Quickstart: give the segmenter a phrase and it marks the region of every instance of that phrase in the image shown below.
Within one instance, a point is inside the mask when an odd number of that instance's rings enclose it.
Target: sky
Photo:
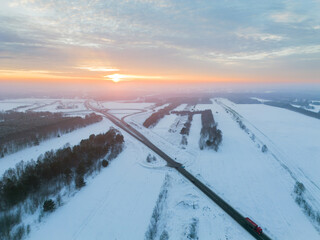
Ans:
[[[320,83],[320,0],[266,0],[130,0],[0,0],[0,80],[16,82],[32,81],[51,82],[87,82],[106,81],[119,82],[123,81],[162,82],[210,82],[299,83]]]

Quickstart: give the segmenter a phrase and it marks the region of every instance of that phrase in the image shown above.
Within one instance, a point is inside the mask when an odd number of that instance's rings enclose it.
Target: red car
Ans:
[[[245,218],[247,222],[248,222],[252,229],[253,229],[260,235],[262,234],[262,230],[261,227],[260,227],[254,222],[249,218]]]

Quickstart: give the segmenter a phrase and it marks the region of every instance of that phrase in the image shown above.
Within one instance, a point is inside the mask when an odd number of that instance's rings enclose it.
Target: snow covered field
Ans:
[[[165,176],[166,169],[159,168],[151,169],[141,165],[140,162],[144,161],[149,151],[141,144],[131,139],[125,133],[126,148],[112,163],[97,176],[93,179],[78,193],[64,205],[51,214],[41,223],[37,225],[37,229],[31,232],[29,239],[35,240],[50,239],[139,239],[143,239],[151,218],[152,212]]]
[[[192,172],[244,215],[254,219],[272,238],[279,239],[317,239],[320,235],[302,210],[295,202],[293,191],[295,180],[274,158],[271,153],[263,153],[243,130],[239,126],[237,122],[219,104],[200,104],[196,106],[196,110],[212,109],[216,121],[223,134],[223,141],[220,149],[217,153],[210,151],[200,151],[198,145],[201,127],[201,115],[194,115],[188,139],[189,143],[185,151],[179,149],[179,141],[172,141],[172,132],[169,132],[170,126],[174,123],[176,116],[166,116],[153,128],[148,130],[135,126],[162,149],[179,161],[185,164],[187,169]],[[292,140],[280,139],[285,145],[280,145],[297,158],[301,154],[306,154],[313,159],[308,162],[302,163],[308,171],[314,171],[310,176],[317,176],[317,168],[310,167],[318,158],[319,150],[316,139],[319,133],[309,134],[308,130],[304,133],[304,137],[309,137],[313,143],[307,147],[308,143],[300,147],[306,150],[298,153],[295,142],[305,125],[309,121],[310,131],[320,123],[315,120],[302,115],[282,109],[261,105],[248,105],[236,105],[244,109],[256,108],[251,110],[251,114],[260,118],[262,124],[267,124],[270,119],[265,119],[265,115],[274,116],[274,122],[268,124],[273,131],[265,133],[269,135],[282,134]],[[298,125],[292,125],[299,116],[302,120]],[[272,113],[265,111],[264,107],[277,111]],[[291,134],[298,126],[299,130],[295,136]],[[293,161],[293,165],[297,168],[301,166]],[[277,119],[280,111],[283,118]],[[136,123],[133,116],[129,119]],[[282,124],[288,127],[282,129]],[[306,152],[308,148],[314,151]],[[173,134],[179,135],[179,131]],[[278,120],[279,125],[275,124]]]
[[[107,101],[109,102],[100,102],[101,106],[102,106],[107,109],[142,109],[150,107],[154,105],[154,103],[142,103],[121,101],[113,102]]]
[[[218,128],[222,130],[223,136],[222,145],[217,153],[210,151],[198,151],[197,160],[187,169],[195,174],[199,174],[199,178],[206,182],[223,198],[245,216],[247,216],[255,220],[271,238],[278,239],[317,239],[320,235],[312,225],[306,216],[295,202],[292,195],[295,182],[291,177],[270,154],[261,152],[261,151],[250,138],[220,105],[215,103],[211,106],[215,119],[218,123]],[[191,129],[195,127],[199,125],[193,122]],[[196,106],[201,109],[204,106]],[[200,127],[196,132],[200,133]],[[277,127],[273,131],[278,132]],[[258,107],[264,105],[255,105]]]
[[[83,99],[54,99],[34,98],[27,98],[23,99],[16,99],[0,100],[0,111],[6,111],[10,110],[21,111],[39,111],[60,112],[64,113],[85,111],[87,110],[84,104],[85,100]]]
[[[109,109],[109,112],[120,118],[127,116],[125,120],[147,137],[157,146],[174,159],[184,164],[187,169],[241,213],[257,222],[272,239],[320,239],[320,233],[296,202],[293,190],[297,179],[306,186],[311,201],[314,207],[320,207],[320,176],[317,172],[320,168],[320,121],[288,110],[259,104],[235,104],[225,99],[218,99],[211,104],[199,104],[193,109],[198,110],[211,109],[218,126],[222,131],[223,141],[218,152],[198,149],[201,126],[201,114],[194,115],[186,148],[182,149],[180,130],[186,120],[186,116],[166,115],[155,127],[148,129],[142,126],[145,119],[152,114],[154,103],[101,102],[94,105]],[[98,175],[87,181],[87,185],[55,211],[44,218],[41,223],[33,222],[29,239],[144,239],[150,229],[156,228],[156,240],[168,233],[169,239],[188,239],[191,235],[203,239],[251,239],[250,235],[208,198],[174,170],[166,167],[164,161],[156,156],[157,161],[152,163],[146,161],[147,155],[152,152],[125,132],[120,130],[125,138],[125,149],[111,164]],[[36,146],[11,154],[0,160],[0,173],[13,166],[22,159],[35,159],[44,152],[62,147],[67,143],[74,145],[90,135],[105,132],[114,124],[105,119],[103,121],[50,140],[45,141]],[[55,112],[58,103],[53,100],[44,101],[45,107],[30,100],[32,108],[38,107]],[[247,127],[247,132],[240,128],[232,113],[238,114]],[[16,103],[5,105],[1,108],[16,108],[23,105]],[[261,144],[267,144],[269,151],[265,153],[261,152]],[[151,219],[156,210],[160,217],[156,223]],[[183,104],[174,110],[184,110],[187,105]],[[73,101],[63,100],[64,105]],[[76,104],[83,104],[78,99]]]

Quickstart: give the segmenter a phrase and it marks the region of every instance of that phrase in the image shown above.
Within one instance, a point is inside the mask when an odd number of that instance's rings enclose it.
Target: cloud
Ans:
[[[311,46],[308,46],[290,47],[273,51],[269,52],[251,53],[246,53],[227,57],[229,58],[227,59],[236,60],[261,60],[269,58],[273,58],[284,57],[294,55],[298,55],[315,54],[320,53],[320,45],[315,45]]]
[[[98,72],[112,72],[119,71],[121,70],[113,68],[99,67],[75,67],[76,69],[89,70],[87,71]]]
[[[90,0],[58,0],[5,0],[0,2],[0,21],[4,23],[0,25],[0,54],[7,57],[0,57],[0,67],[18,67],[22,69],[37,70],[34,66],[41,67],[45,71],[60,71],[94,74],[101,72],[116,71],[120,74],[137,75],[155,76],[185,72],[192,74],[211,74],[227,75],[237,67],[243,72],[251,70],[253,61],[260,63],[288,57],[298,59],[313,59],[315,55],[319,55],[318,46],[320,39],[318,32],[320,19],[320,6],[314,0],[306,0],[301,3],[285,0],[256,1],[250,0],[219,1],[167,0]],[[269,74],[270,70],[266,66],[265,75]],[[297,71],[294,67],[288,71]],[[126,69],[125,74],[122,69]]]
[[[280,41],[284,39],[284,37],[280,35],[267,33],[263,33],[258,30],[250,28],[246,28],[248,29],[242,29],[237,32],[236,33],[236,34],[238,37],[243,38],[249,40],[251,39],[257,41]]]
[[[276,22],[279,23],[300,23],[304,21],[308,17],[301,15],[296,14],[289,12],[279,12],[281,13],[276,13],[271,15],[271,19]]]

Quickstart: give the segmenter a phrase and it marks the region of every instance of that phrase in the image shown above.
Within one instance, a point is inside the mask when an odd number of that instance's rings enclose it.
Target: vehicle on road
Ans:
[[[247,218],[249,217],[245,218],[247,222],[248,222],[250,227],[260,235],[262,234],[262,228],[260,227],[254,222],[249,218]]]

